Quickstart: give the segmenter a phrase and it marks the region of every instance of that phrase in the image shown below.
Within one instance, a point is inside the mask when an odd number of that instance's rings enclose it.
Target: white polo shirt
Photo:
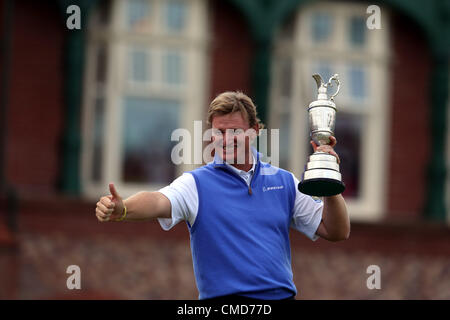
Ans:
[[[188,221],[192,227],[197,216],[199,204],[198,195],[195,179],[191,173],[184,173],[169,185],[159,190],[163,194],[170,200],[172,209],[171,218],[159,218],[158,220],[161,226],[164,230],[169,230],[181,221]],[[299,181],[292,172],[296,193],[295,203],[293,209],[293,215],[291,223],[291,227],[302,233],[315,242],[318,238],[316,231],[322,219],[323,201],[315,199],[298,191],[297,186]],[[253,156],[253,166],[248,172],[238,169],[226,163],[229,168],[235,172],[249,185],[253,176],[255,169],[255,159]]]

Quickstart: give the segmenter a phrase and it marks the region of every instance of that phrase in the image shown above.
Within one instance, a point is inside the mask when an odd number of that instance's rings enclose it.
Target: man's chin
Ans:
[[[236,152],[229,154],[224,152],[222,155],[222,159],[224,159],[224,161],[230,164],[242,164],[246,162],[242,160],[246,158],[244,156],[238,157],[237,152]],[[241,161],[242,163],[239,163],[239,161],[240,159]]]
[[[236,158],[232,155],[228,155],[224,154],[223,156],[222,154],[222,159],[224,159],[224,161],[230,164],[235,164],[236,162]]]

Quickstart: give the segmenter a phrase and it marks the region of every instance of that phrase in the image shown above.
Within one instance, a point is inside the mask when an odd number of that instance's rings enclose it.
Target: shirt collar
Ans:
[[[253,174],[254,170],[255,172],[256,160],[253,154],[252,155],[252,163],[253,161],[252,168],[248,171],[246,171],[238,169],[235,167],[231,165],[226,162],[225,163],[226,166],[231,170],[238,174],[244,174],[242,173],[249,174]]]

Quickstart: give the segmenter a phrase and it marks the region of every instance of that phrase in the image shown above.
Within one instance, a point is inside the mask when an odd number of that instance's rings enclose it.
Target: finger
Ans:
[[[310,142],[313,148],[313,151],[316,152],[318,147],[315,143],[315,142],[311,140]]]
[[[338,165],[339,163],[340,165],[340,159],[337,153],[333,150],[332,149],[329,153],[334,156],[336,157]]]
[[[323,152],[327,153],[333,150],[330,146],[326,145],[322,145],[316,148],[318,149],[315,149],[319,152]]]
[[[336,157],[338,163],[340,163],[340,159],[337,153],[332,149],[328,148],[325,148],[322,150],[321,151],[329,154],[334,156],[335,157]]]
[[[98,208],[96,208],[96,215],[101,218],[106,218],[110,216],[112,214],[108,213],[107,213]]]
[[[114,184],[112,183],[109,184],[109,188],[111,195],[115,198],[120,198],[119,194],[118,193],[115,188]]]
[[[100,202],[108,209],[114,209],[115,205],[113,201],[111,201],[113,200],[105,197],[103,198],[102,198]]]
[[[97,208],[96,211],[96,215],[98,220],[102,222],[104,222],[109,221],[110,215],[105,214],[102,212]]]
[[[334,150],[333,148],[332,148],[328,145],[324,145],[317,148],[317,150],[318,152],[322,152],[330,154],[336,157],[337,158],[337,162],[340,163],[340,159],[338,155]]]
[[[330,141],[329,146],[334,147],[337,143],[337,139],[333,136],[331,136],[329,137]]]
[[[99,204],[98,202],[97,207],[101,212],[108,214],[110,214],[114,211],[112,210],[114,209],[106,207],[104,204],[100,203]]]

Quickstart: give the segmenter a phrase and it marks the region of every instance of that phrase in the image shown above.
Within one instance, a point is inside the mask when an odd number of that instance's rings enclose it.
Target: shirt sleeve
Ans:
[[[157,218],[162,228],[167,231],[183,220],[188,221],[191,226],[194,224],[198,209],[198,194],[194,177],[189,173],[185,173],[177,178],[169,185],[157,191],[159,191],[168,198],[171,204],[171,218]]]
[[[293,216],[291,222],[291,227],[297,230],[305,235],[313,241],[317,240],[319,237],[316,233],[322,219],[323,205],[323,201],[317,198],[314,198],[308,195],[301,193],[297,188],[299,181],[293,173],[292,175],[294,182],[296,193],[295,202],[293,210]]]

